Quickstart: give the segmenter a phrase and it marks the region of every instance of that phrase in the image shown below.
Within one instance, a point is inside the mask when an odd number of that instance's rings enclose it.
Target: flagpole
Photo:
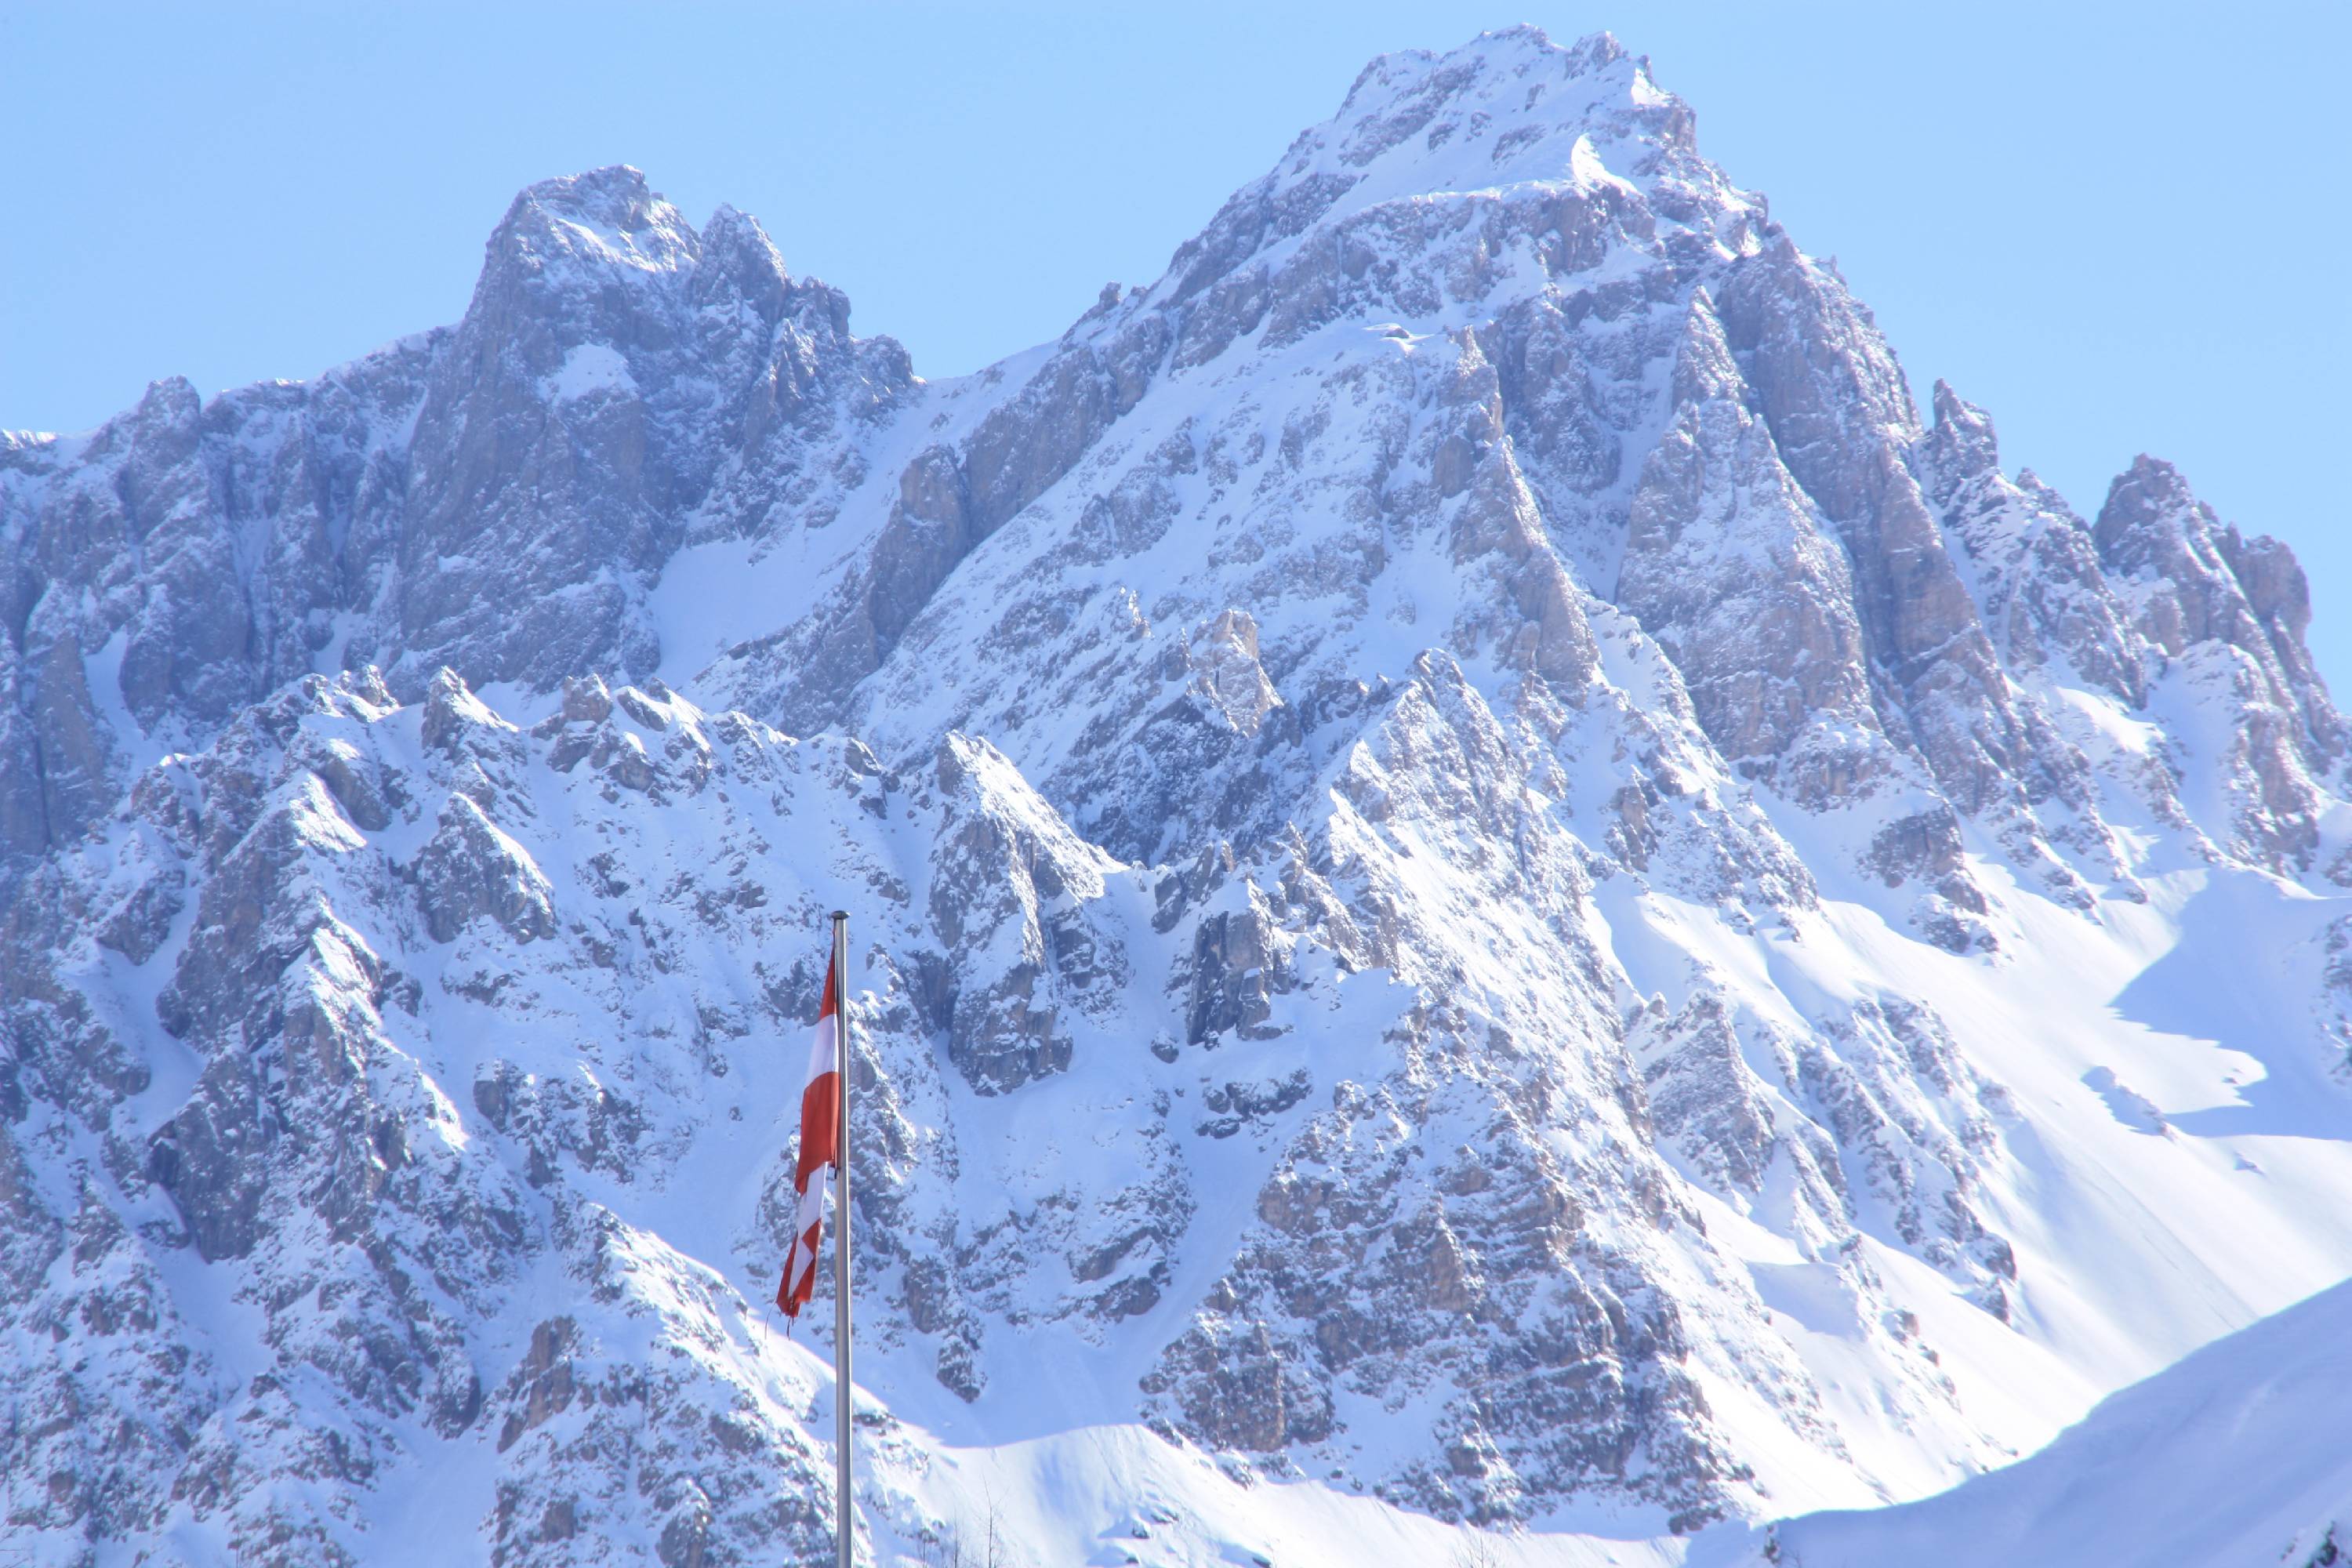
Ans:
[[[847,913],[837,910],[831,914],[833,942],[832,961],[837,1011],[835,1021],[839,1115],[835,1240],[837,1484],[836,1524],[838,1568],[853,1568],[852,1458],[851,1295],[851,1206],[849,1119],[851,1066]]]

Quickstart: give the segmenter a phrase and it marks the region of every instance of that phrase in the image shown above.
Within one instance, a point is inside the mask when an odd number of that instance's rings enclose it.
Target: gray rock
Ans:
[[[495,826],[474,801],[462,795],[452,795],[442,810],[437,829],[418,858],[415,873],[428,930],[436,942],[452,942],[468,924],[482,919],[495,923],[520,943],[554,935],[558,923],[548,882],[520,846]]]

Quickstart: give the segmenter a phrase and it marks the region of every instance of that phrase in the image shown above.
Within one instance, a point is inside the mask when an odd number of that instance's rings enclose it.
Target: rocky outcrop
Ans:
[[[487,918],[520,943],[554,934],[556,920],[547,882],[525,850],[495,826],[474,802],[464,795],[453,795],[441,814],[438,828],[419,857],[415,870],[429,931],[435,941],[448,942],[471,922]]]
[[[2277,867],[2310,868],[2319,845],[2320,782],[2338,771],[2347,744],[2344,724],[2316,676],[2302,639],[2310,616],[2307,584],[2290,551],[2270,538],[2244,539],[2198,500],[2171,466],[2144,456],[2113,483],[2092,531],[2104,569],[2116,581],[2136,628],[2181,680],[2217,690],[2238,712],[2235,734],[2210,765],[2225,781],[2235,809],[2226,831],[2232,848]]]
[[[1112,933],[1095,930],[1084,912],[1087,902],[1101,899],[1111,863],[1071,833],[992,747],[950,735],[939,751],[933,776],[943,821],[928,866],[928,907],[945,952],[957,956],[928,1003],[949,1040],[949,1057],[974,1089],[983,1094],[1004,1091],[1069,1067],[1073,1049],[1069,1012],[1086,1006],[1084,993],[1095,992],[1097,1011],[1126,977],[1118,944]]]
[[[1675,418],[1646,460],[1631,503],[1626,538],[1614,595],[1684,670],[1696,714],[1719,752],[1746,773],[1775,779],[1797,802],[1819,807],[1865,791],[1896,762],[1878,723],[1848,556],[1781,461],[1704,290],[1694,300],[1675,368]]]

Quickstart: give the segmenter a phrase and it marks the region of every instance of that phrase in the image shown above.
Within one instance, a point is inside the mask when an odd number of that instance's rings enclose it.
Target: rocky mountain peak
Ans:
[[[541,181],[520,193],[492,235],[488,250],[494,265],[502,261],[531,270],[559,268],[566,265],[632,268],[646,270],[677,270],[698,255],[698,236],[677,209],[651,189],[641,170],[620,164]]]
[[[1696,163],[1690,110],[1651,80],[1646,60],[1631,58],[1605,33],[1562,47],[1532,26],[1483,36],[1443,55],[1415,51],[1380,57],[1366,68],[1332,119],[1300,134],[1273,172],[1236,194],[1202,234],[1179,249],[1153,298],[1172,303],[1192,297],[1214,279],[1256,265],[1280,266],[1308,229],[1367,231],[1399,223],[1372,216],[1387,204],[1464,199],[1485,204],[1549,190],[1564,199],[1598,201],[1607,206],[1634,199],[1661,175],[1681,172],[1710,184],[1720,179]],[[1376,264],[1378,246],[1340,239],[1351,277]]]
[[[700,230],[699,274],[695,292],[707,304],[730,293],[764,320],[773,321],[782,313],[793,281],[779,250],[757,218],[722,203]],[[841,304],[841,331],[846,331],[846,298]]]
[[[1939,474],[1948,482],[2000,471],[1999,442],[1991,419],[1983,410],[1959,397],[1948,383],[1940,378],[1934,383],[1931,402],[1933,420],[1928,436],[1929,449],[1934,456]]]
[[[1334,153],[1342,165],[1367,170],[1392,156],[1427,170],[1459,169],[1481,158],[1498,164],[1555,133],[1610,133],[1620,129],[1614,111],[1635,106],[1663,106],[1668,100],[1649,79],[1646,61],[1630,59],[1612,36],[1601,32],[1563,47],[1538,27],[1525,25],[1486,34],[1444,54],[1417,50],[1380,56],[1360,75],[1332,120],[1295,142],[1285,170],[1304,170],[1304,153]],[[1454,183],[1442,178],[1425,183],[1439,188]]]
[[[184,376],[173,375],[151,383],[138,404],[133,416],[142,426],[151,429],[194,423],[201,411],[201,397],[196,388]]]
[[[2093,526],[2102,560],[2118,577],[2163,585],[2168,604],[2178,606],[2182,617],[2176,626],[2170,610],[2150,607],[2161,625],[2159,641],[2220,639],[2266,656],[2279,637],[2294,644],[2288,661],[2300,668],[2307,660],[2299,641],[2309,615],[2307,584],[2290,549],[2267,536],[2247,540],[2234,526],[2224,524],[2173,464],[2143,454],[2114,482]],[[2240,610],[2257,626],[2239,625]]]
[[[2111,484],[2095,526],[2104,559],[2117,570],[2129,574],[2150,566],[2161,570],[2200,546],[2221,526],[2210,509],[2198,499],[2182,473],[2169,462],[2142,453]]]

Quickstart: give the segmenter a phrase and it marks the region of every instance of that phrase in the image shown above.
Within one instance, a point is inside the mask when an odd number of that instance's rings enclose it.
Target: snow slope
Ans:
[[[1866,1513],[1818,1515],[1783,1522],[1771,1531],[1779,1563],[1811,1568],[1855,1568],[1891,1562],[1999,1561],[2023,1568],[2058,1568],[2096,1561],[2127,1568],[2249,1568],[2285,1563],[2298,1568],[2336,1562],[2352,1532],[2352,1468],[2343,1439],[2342,1391],[2352,1377],[2352,1287],[2337,1286],[2200,1350],[2161,1373],[2116,1394],[2032,1457],[1928,1500]]]

